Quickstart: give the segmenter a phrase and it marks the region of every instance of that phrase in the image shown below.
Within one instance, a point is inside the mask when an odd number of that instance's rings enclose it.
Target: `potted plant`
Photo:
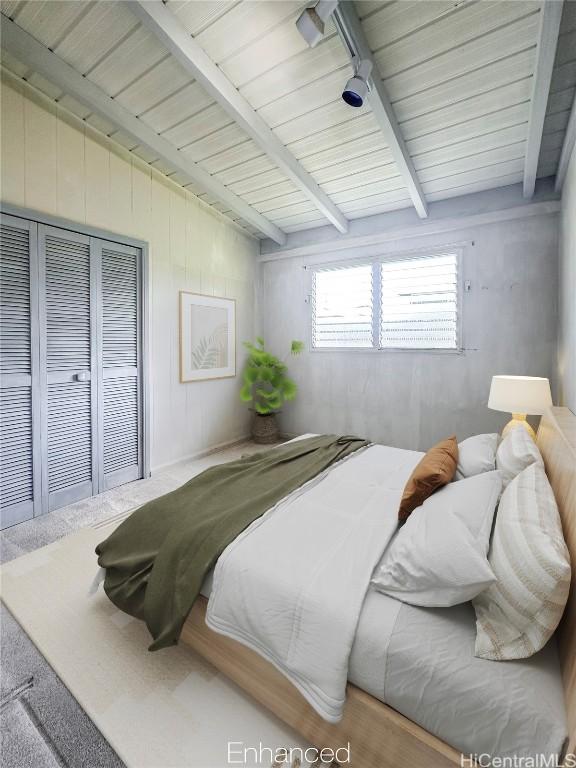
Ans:
[[[270,444],[279,441],[279,435],[276,414],[285,401],[293,400],[297,392],[297,387],[294,381],[287,376],[287,366],[283,361],[266,351],[262,337],[257,337],[256,344],[243,342],[249,354],[243,376],[243,385],[240,391],[240,399],[244,402],[252,402],[254,413],[252,428],[252,437],[255,442],[261,444]],[[304,342],[293,340],[291,344],[290,353],[297,356],[304,348]]]

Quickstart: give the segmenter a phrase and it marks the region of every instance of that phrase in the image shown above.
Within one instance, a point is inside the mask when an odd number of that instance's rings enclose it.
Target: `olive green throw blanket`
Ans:
[[[257,454],[208,469],[179,488],[140,507],[96,548],[99,563],[106,571],[104,589],[111,601],[123,611],[145,621],[153,639],[150,650],[157,650],[177,643],[183,625],[201,588],[203,580],[225,548],[249,525],[282,499],[336,462],[369,444],[360,438],[325,435],[300,440]]]

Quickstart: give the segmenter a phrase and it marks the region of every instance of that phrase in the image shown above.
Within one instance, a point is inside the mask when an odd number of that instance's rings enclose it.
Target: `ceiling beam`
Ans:
[[[333,17],[340,36],[350,55],[372,63],[372,73],[368,79],[368,99],[373,113],[382,131],[418,214],[422,218],[428,217],[427,203],[401,131],[400,127],[377,66],[352,2],[341,2],[335,11]]]
[[[542,137],[558,39],[563,6],[563,0],[543,0],[540,12],[540,22],[536,54],[536,61],[533,79],[524,167],[523,191],[524,197],[531,198],[534,194]]]
[[[563,186],[566,174],[574,148],[576,144],[576,95],[575,95],[564,139],[559,162],[556,176],[555,187],[555,192],[560,192]]]
[[[424,237],[437,236],[485,225],[510,221],[517,221],[536,216],[555,215],[561,210],[561,203],[558,199],[539,202],[522,200],[518,204],[511,207],[501,207],[482,213],[446,216],[438,215],[408,226],[389,224],[385,225],[381,219],[394,215],[390,213],[355,220],[354,225],[369,221],[374,231],[370,234],[353,226],[346,237],[329,240],[322,240],[314,235],[314,229],[289,235],[287,245],[280,249],[273,248],[262,253],[256,258],[259,263],[286,259],[309,257],[313,259],[310,263],[331,263],[336,258],[348,259],[358,255],[360,248],[365,256],[382,254],[388,252],[395,253],[394,245],[385,246],[390,243],[396,244],[398,240],[417,241]],[[415,245],[413,250],[418,251],[422,248]],[[305,233],[308,238],[297,238]],[[377,219],[376,223],[372,223],[371,219]],[[451,240],[452,245],[458,245]]]
[[[138,144],[146,147],[167,163],[188,176],[205,191],[258,230],[282,246],[286,241],[286,234],[272,222],[260,214],[251,206],[224,186],[196,163],[186,157],[173,145],[154,131],[89,80],[73,68],[11,20],[3,17],[1,33],[2,47],[36,72],[40,74],[98,114],[106,118],[131,135]]]
[[[343,234],[348,228],[348,221],[334,203],[277,137],[266,123],[191,35],[173,13],[159,0],[129,0],[127,4],[140,21],[154,34],[180,63],[186,69],[273,161],[295,184],[327,219]]]

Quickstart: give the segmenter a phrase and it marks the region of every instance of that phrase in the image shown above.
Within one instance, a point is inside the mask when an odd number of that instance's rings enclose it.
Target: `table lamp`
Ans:
[[[502,436],[517,426],[523,426],[534,439],[536,435],[526,420],[526,415],[542,415],[552,403],[550,386],[548,378],[524,376],[498,375],[492,378],[488,404],[490,409],[512,413],[512,418],[502,431]]]

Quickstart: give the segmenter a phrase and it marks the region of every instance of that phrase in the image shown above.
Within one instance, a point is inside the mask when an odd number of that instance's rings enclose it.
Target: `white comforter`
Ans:
[[[255,650],[272,663],[294,684],[317,712],[329,722],[338,722],[342,715],[348,671],[348,662],[360,613],[373,569],[397,526],[397,510],[405,482],[423,454],[382,446],[371,446],[345,459],[282,501],[243,532],[221,555],[216,566],[206,622],[213,630],[232,638]]]

